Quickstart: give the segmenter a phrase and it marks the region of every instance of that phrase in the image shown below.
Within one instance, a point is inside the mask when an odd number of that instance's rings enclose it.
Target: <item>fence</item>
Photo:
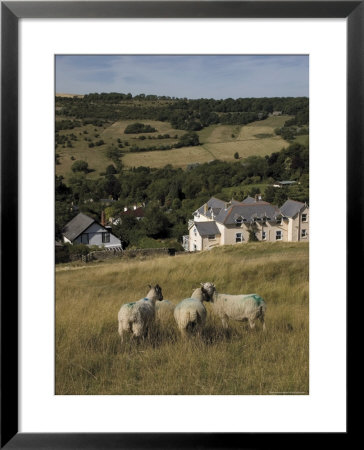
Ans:
[[[93,251],[87,254],[70,254],[65,251],[56,250],[56,263],[64,263],[68,262],[81,261],[85,263],[92,262],[90,261],[105,260],[115,258],[134,258],[140,256],[147,256],[168,255],[173,256],[177,253],[185,253],[183,252],[178,252],[173,248],[148,248],[144,249],[136,249],[124,250],[124,251],[115,249],[105,250],[99,250]]]
[[[103,260],[115,258],[134,258],[140,256],[149,256],[166,255],[175,256],[176,250],[172,248],[153,248],[151,249],[134,249],[122,251],[110,250],[104,250],[91,252],[86,255],[82,255],[80,259],[86,263],[93,261],[99,260]]]

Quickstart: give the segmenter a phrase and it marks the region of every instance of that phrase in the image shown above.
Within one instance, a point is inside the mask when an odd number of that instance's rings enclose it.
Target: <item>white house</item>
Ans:
[[[248,197],[242,202],[235,201],[225,202],[213,197],[193,213],[193,220],[189,220],[189,235],[184,236],[183,242],[185,250],[192,251],[207,250],[220,245],[239,244],[248,242],[251,235],[255,235],[256,239],[263,241],[309,241],[309,210],[307,204],[288,199],[280,209],[262,200],[260,196],[256,196],[256,198]]]
[[[82,213],[80,213],[69,222],[65,226],[62,233],[64,242],[74,244],[83,244],[91,246],[94,245],[107,249],[122,249],[121,240],[111,233],[111,228],[103,226],[95,220]]]

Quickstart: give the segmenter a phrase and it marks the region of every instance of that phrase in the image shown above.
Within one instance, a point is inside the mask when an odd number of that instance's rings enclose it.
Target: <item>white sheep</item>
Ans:
[[[156,300],[163,301],[162,289],[158,284],[153,287],[149,285],[150,290],[148,292],[145,298],[138,301],[125,304],[120,308],[118,315],[118,331],[121,338],[121,342],[123,342],[123,338],[124,332],[131,332],[133,336],[138,338],[142,336],[145,336],[150,326],[154,321],[155,317],[155,306]]]
[[[156,318],[159,322],[163,322],[173,318],[174,309],[175,307],[173,303],[168,300],[163,300],[158,302],[157,302],[155,306]]]
[[[202,288],[198,288],[192,293],[191,297],[183,300],[174,308],[174,317],[178,327],[183,337],[187,337],[188,332],[195,331],[200,332],[206,321],[207,313],[206,309],[203,303],[205,301],[209,301],[210,297],[202,285]]]
[[[210,283],[205,283],[201,285],[208,293],[211,298],[211,302],[213,310],[221,319],[224,328],[228,328],[228,321],[229,319],[237,321],[244,321],[248,320],[249,324],[252,329],[255,327],[255,322],[258,318],[260,320],[264,331],[266,330],[265,321],[266,303],[258,294],[233,295],[217,293],[214,284]]]

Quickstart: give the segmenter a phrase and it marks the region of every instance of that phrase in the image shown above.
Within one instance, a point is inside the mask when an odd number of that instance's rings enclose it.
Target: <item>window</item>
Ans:
[[[243,240],[243,238],[242,233],[236,233],[236,243],[242,242]]]
[[[282,224],[283,219],[284,218],[280,217],[278,218],[277,219],[277,224],[280,225]]]
[[[303,213],[305,214],[302,214],[302,222],[307,222],[307,213]]]
[[[301,232],[301,236],[302,238],[307,237],[307,230],[306,229],[302,229]]]
[[[277,232],[276,230],[276,240],[282,240],[282,231],[278,230]]]
[[[243,221],[244,220],[240,217],[235,220],[237,226],[241,226],[241,225]]]
[[[262,240],[266,240],[266,232],[264,231],[262,231]]]
[[[208,235],[208,240],[215,240],[215,235]]]
[[[87,234],[82,234],[81,237],[81,243],[84,244],[89,244],[89,235]]]
[[[193,230],[195,236],[197,236],[197,230],[195,226]]]
[[[109,243],[110,241],[110,233],[106,232],[103,232],[102,235],[102,243]]]

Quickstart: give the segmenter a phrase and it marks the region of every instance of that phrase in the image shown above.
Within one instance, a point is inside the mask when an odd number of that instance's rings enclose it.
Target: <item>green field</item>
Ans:
[[[121,260],[95,263],[84,266],[74,264],[56,266],[56,394],[73,395],[146,394],[180,395],[215,395],[300,393],[308,394],[309,386],[308,348],[309,344],[308,287],[308,245],[300,243],[250,243],[238,246],[225,246],[206,252],[148,259]],[[201,281],[213,281],[220,292],[237,293],[259,293],[267,303],[266,323],[267,332],[263,333],[258,325],[253,332],[244,324],[233,324],[226,334],[208,303],[208,321],[202,334],[185,341],[180,337],[173,319],[167,318],[158,322],[146,340],[138,345],[129,338],[122,346],[117,331],[117,314],[121,304],[143,298],[147,291],[147,283],[158,283],[162,286],[164,298],[176,304],[182,299],[188,297]]]
[[[58,133],[62,135],[69,135],[73,132],[77,137],[77,141],[72,141],[73,148],[58,146],[55,152],[59,154],[59,164],[55,166],[57,175],[62,175],[67,179],[71,174],[71,167],[74,161],[71,157],[88,162],[91,171],[87,177],[96,179],[111,162],[106,156],[105,151],[111,146],[118,147],[118,138],[123,144],[122,152],[126,152],[121,159],[125,167],[131,167],[146,166],[159,168],[171,163],[175,167],[184,167],[192,163],[203,163],[216,159],[228,161],[235,161],[234,155],[237,151],[241,159],[251,155],[264,156],[281,150],[289,145],[281,137],[274,134],[274,129],[283,125],[291,116],[277,116],[243,126],[229,125],[212,125],[198,132],[201,144],[200,146],[148,152],[127,153],[131,146],[136,145],[142,149],[149,146],[172,145],[179,141],[175,136],[181,137],[186,131],[173,129],[169,123],[149,120],[140,120],[140,122],[150,125],[158,130],[153,133],[140,133],[147,138],[141,141],[138,135],[124,133],[126,126],[136,121],[132,120],[119,121],[99,127],[89,125],[75,128],[71,130],[63,130]],[[101,139],[106,143],[89,149],[89,142],[84,139],[91,139],[93,143]],[[164,139],[149,139],[148,135],[156,137],[169,133],[170,138]],[[125,142],[129,142],[129,146],[125,146]]]

